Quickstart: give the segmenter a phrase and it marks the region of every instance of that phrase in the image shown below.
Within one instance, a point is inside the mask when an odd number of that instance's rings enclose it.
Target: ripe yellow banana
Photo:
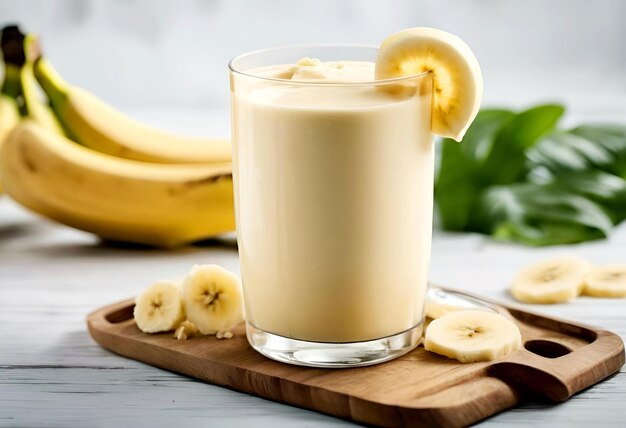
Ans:
[[[0,95],[0,150],[2,147],[3,143],[7,136],[18,124],[20,120],[20,115],[16,100],[5,95]],[[0,194],[3,190],[1,180],[0,183]]]
[[[23,100],[25,113],[28,118],[32,119],[47,129],[60,134],[64,134],[63,130],[60,124],[50,106],[40,98],[37,88],[37,82],[34,75],[33,63],[40,55],[40,49],[37,36],[33,34],[29,34],[24,37],[23,45],[25,62],[21,65],[19,73],[19,83]]]
[[[123,158],[160,163],[218,163],[231,161],[230,141],[222,139],[203,139],[183,137],[167,133],[142,124],[130,118],[83,89],[69,85],[60,77],[45,58],[41,57],[35,61],[34,71],[37,79],[50,100],[56,116],[71,139],[85,146],[104,153]]]
[[[111,239],[158,246],[171,247],[234,230],[233,188],[230,163],[194,165],[165,165],[139,162],[106,155],[78,145],[65,137],[51,132],[36,123],[26,120],[11,133],[0,153],[0,169],[7,193],[23,205],[58,222]]]

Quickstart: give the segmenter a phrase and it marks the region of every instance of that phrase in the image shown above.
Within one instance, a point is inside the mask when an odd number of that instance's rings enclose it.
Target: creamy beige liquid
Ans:
[[[431,95],[397,95],[369,86],[315,86],[261,81],[240,83],[233,96],[233,130],[238,242],[248,321],[261,330],[295,339],[328,342],[355,342],[375,339],[403,332],[422,322],[430,254],[433,202],[434,148],[430,129]],[[305,59],[294,66],[285,65],[247,71],[251,74],[304,81],[339,82],[373,81],[374,63],[353,62],[320,64]]]

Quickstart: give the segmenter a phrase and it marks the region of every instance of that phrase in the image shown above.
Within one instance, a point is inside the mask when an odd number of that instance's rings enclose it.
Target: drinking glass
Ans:
[[[334,67],[351,66],[352,62],[375,62],[378,48],[367,46],[316,46],[308,45],[269,49],[240,55],[230,62],[231,106],[236,223],[246,314],[247,336],[250,345],[264,356],[287,363],[319,367],[351,367],[378,363],[404,354],[418,345],[422,336],[432,229],[434,161],[433,137],[431,130],[432,77],[429,73],[385,80],[355,82],[289,81],[289,66],[303,57],[314,57],[326,61],[340,61]],[[283,73],[272,74],[269,67],[283,65]]]

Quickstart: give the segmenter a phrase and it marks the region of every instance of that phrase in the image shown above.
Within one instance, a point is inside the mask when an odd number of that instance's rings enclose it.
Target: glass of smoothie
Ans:
[[[246,314],[247,336],[251,346],[267,357],[288,363],[320,367],[347,367],[374,364],[402,355],[418,345],[422,337],[432,230],[435,152],[433,138],[437,109],[438,74],[414,62],[408,71],[383,70],[380,64],[383,48],[364,46],[317,46],[311,45],[269,49],[241,55],[230,62],[233,154],[237,232]],[[385,51],[385,65],[394,60],[394,45]],[[462,128],[449,130],[457,137]]]

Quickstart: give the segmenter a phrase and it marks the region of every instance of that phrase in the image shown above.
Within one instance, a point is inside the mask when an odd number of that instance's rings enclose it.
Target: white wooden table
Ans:
[[[154,250],[104,247],[91,235],[53,224],[31,215],[3,196],[0,206],[0,426],[58,427],[123,426],[269,426],[274,427],[339,426],[350,424],[338,419],[213,386],[117,356],[101,348],[92,341],[85,328],[85,315],[95,308],[133,295],[155,279],[181,276],[195,263],[218,263],[235,272],[238,268],[237,251],[233,246],[197,247],[170,252]],[[435,234],[431,278],[435,282],[468,290],[505,301],[511,300],[505,286],[517,268],[528,262],[557,253],[574,253],[595,262],[626,262],[626,227],[621,227],[610,240],[563,248],[533,249],[491,242],[481,236]],[[531,404],[489,418],[483,425],[529,425],[543,423],[559,426],[585,426],[595,423],[624,426],[626,422],[626,374],[623,372],[559,405]],[[600,326],[614,331],[626,339],[626,300],[581,298],[567,305],[542,306],[534,309]]]
[[[52,223],[26,212],[4,196],[0,198],[0,426],[57,427],[179,426],[278,427],[347,426],[350,422],[227,390],[117,356],[101,348],[91,340],[86,330],[85,316],[97,307],[133,296],[156,279],[179,277],[196,263],[216,263],[238,273],[237,250],[233,245],[195,247],[172,251],[104,247],[94,236]],[[470,291],[504,301],[512,301],[505,288],[518,267],[551,255],[573,253],[597,263],[626,262],[626,223],[607,240],[567,247],[530,249],[522,246],[498,243],[479,235],[435,233],[430,277],[433,282]],[[541,424],[564,427],[598,425],[626,426],[626,373],[622,372],[560,405],[531,404],[499,414],[482,423],[487,426],[500,425],[531,426]],[[533,310],[564,317],[613,330],[626,340],[626,300],[581,298],[570,304],[534,307]],[[162,127],[205,135],[228,135],[228,109],[211,112],[143,110],[134,113],[138,119]],[[601,103],[587,109],[580,102],[572,124],[579,119],[623,120],[626,100],[622,100],[617,107]]]

